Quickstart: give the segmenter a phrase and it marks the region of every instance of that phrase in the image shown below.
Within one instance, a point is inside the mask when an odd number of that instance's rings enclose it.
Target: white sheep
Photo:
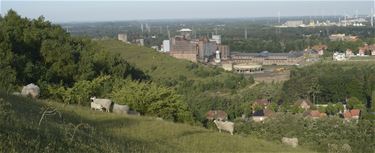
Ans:
[[[296,147],[298,146],[298,139],[296,138],[291,138],[283,137],[282,139],[282,143],[288,145],[289,145],[295,148]]]
[[[122,105],[114,103],[112,111],[115,113],[122,114],[128,114],[129,110],[129,106],[127,105]]]
[[[37,98],[39,96],[40,92],[40,88],[36,85],[32,83],[30,84],[29,84],[26,86],[24,86],[21,92],[21,95],[24,96],[31,96],[33,98]]]
[[[231,135],[233,135],[234,129],[234,123],[229,121],[225,121],[225,122],[217,120],[214,120],[215,125],[216,125],[219,130],[220,133],[221,131],[222,130],[227,131],[231,133]]]
[[[102,105],[92,102],[91,103],[91,109],[103,111],[104,107]]]
[[[95,103],[100,105],[106,109],[106,112],[110,112],[110,108],[112,104],[112,101],[109,99],[99,99],[95,97],[91,97],[91,99],[90,97],[91,101]]]

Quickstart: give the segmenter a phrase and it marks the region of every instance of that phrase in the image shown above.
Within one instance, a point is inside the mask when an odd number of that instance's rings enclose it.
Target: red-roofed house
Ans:
[[[312,104],[309,100],[301,99],[297,101],[296,101],[295,105],[296,105],[301,108],[305,110],[305,111],[309,110],[312,106]]]
[[[311,112],[310,110],[309,116],[313,119],[317,119],[321,117],[320,113],[321,114],[318,110],[312,110]]]
[[[253,115],[252,113],[252,120],[255,122],[262,122],[266,119],[274,114],[274,112],[270,110],[266,109],[264,109],[262,110],[254,111]]]
[[[350,110],[350,111],[352,119],[359,119],[360,113],[360,109],[354,109]]]
[[[347,121],[351,120],[352,117],[350,112],[349,111],[345,111],[343,114],[344,119]]]
[[[349,111],[345,111],[343,114],[344,119],[347,121],[354,119],[354,120],[358,120],[360,115],[360,109],[353,109]]]

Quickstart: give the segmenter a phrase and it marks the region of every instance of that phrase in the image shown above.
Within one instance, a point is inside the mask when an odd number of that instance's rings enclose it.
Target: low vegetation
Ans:
[[[26,98],[8,95],[2,92],[0,94],[0,145],[0,152],[104,152],[277,152],[281,151],[286,152],[313,152],[303,148],[293,148],[283,145],[278,141],[271,142],[258,139],[250,135],[245,136],[237,135],[232,136],[227,133],[220,133],[216,130],[209,130],[199,127],[158,120],[152,117],[138,117],[126,116],[90,110],[88,106],[84,107],[77,105],[67,105],[59,103],[47,101],[37,101]],[[57,112],[61,113],[62,117],[61,119],[58,114],[54,115],[46,116],[39,125],[40,118],[43,111],[47,108],[55,108]]]

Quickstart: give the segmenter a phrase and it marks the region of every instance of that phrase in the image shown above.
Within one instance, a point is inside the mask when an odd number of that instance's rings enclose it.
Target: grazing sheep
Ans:
[[[95,97],[91,97],[91,99],[90,97],[91,101],[97,104],[99,104],[106,109],[106,112],[110,112],[110,108],[112,104],[112,101],[109,99],[99,99]]]
[[[120,114],[128,114],[129,110],[129,106],[127,105],[122,105],[114,103],[113,107],[112,112]]]
[[[102,105],[92,102],[91,103],[91,109],[103,111],[104,107]]]
[[[32,83],[30,84],[29,84],[26,86],[24,86],[21,92],[21,95],[24,96],[31,96],[33,98],[37,98],[39,96],[40,92],[40,88],[36,85]]]
[[[282,139],[282,143],[288,145],[289,145],[295,148],[296,147],[298,146],[298,139],[296,138],[291,138],[283,137]]]
[[[225,121],[225,122],[217,120],[214,120],[215,125],[216,125],[219,130],[220,133],[221,131],[222,130],[227,131],[231,133],[232,136],[233,134],[234,128],[234,124],[233,122]]]

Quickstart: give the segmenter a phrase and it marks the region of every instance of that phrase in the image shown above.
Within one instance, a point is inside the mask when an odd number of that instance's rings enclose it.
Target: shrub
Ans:
[[[71,88],[65,88],[61,86],[50,86],[48,87],[48,91],[51,97],[57,100],[63,101],[64,103],[73,104],[85,105],[88,104],[90,96],[92,96],[96,94],[103,83],[103,82],[107,80],[111,77],[109,76],[101,76],[91,81],[84,80],[76,82]]]
[[[180,122],[192,121],[192,116],[188,109],[187,104],[183,102],[180,95],[179,95],[172,89],[156,85],[156,84],[148,82],[136,82],[127,80],[125,81],[121,81],[112,93],[111,96],[115,102],[122,104],[126,104],[143,114],[161,117],[165,119]]]

